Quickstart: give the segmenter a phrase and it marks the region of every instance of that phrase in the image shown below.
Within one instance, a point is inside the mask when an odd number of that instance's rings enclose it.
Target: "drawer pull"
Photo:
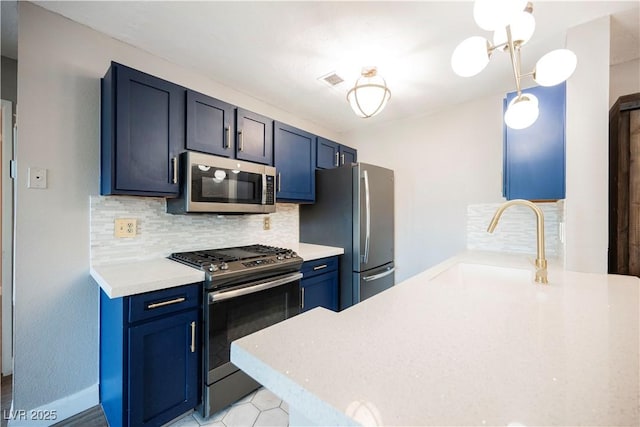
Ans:
[[[184,297],[180,297],[172,300],[169,300],[161,302],[149,304],[146,309],[153,309],[162,307],[174,304],[182,303],[186,300]]]
[[[191,327],[191,342],[190,349],[192,353],[195,353],[195,344],[196,326],[196,322],[194,321],[192,321],[190,325]]]
[[[320,265],[313,267],[314,272],[315,271],[327,268],[328,266],[327,264],[324,264]]]

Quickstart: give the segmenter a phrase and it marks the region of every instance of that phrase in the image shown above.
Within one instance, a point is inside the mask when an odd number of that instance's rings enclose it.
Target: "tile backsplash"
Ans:
[[[517,253],[525,253],[536,254],[537,238],[535,213],[529,208],[524,206],[513,206],[504,211],[494,233],[487,233],[487,228],[496,210],[500,207],[502,203],[493,203],[491,204],[476,204],[467,206],[467,249]],[[536,203],[544,213],[545,233],[545,251],[547,256],[562,258],[564,252],[560,229],[564,216],[564,201],[544,203]]]
[[[266,214],[235,215],[198,214],[184,215],[174,215],[166,213],[166,202],[164,198],[117,196],[90,196],[90,248],[92,265],[119,262],[124,262],[165,257],[174,252],[245,245],[259,243],[277,246],[290,247],[299,241],[299,226],[298,205],[278,203],[276,213]],[[114,233],[114,222],[116,218],[135,218],[137,222],[136,236],[132,238],[115,238]],[[270,218],[271,230],[263,230],[263,220],[266,215]]]

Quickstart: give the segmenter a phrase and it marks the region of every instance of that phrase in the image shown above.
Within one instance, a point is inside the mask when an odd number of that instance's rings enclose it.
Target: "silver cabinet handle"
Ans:
[[[363,175],[365,187],[365,215],[366,221],[365,228],[366,226],[365,245],[365,251],[363,257],[363,263],[368,263],[370,246],[370,242],[371,232],[370,227],[371,223],[370,212],[370,194],[368,174],[367,170],[364,170]]]
[[[339,165],[339,154],[336,150],[335,157],[335,166],[338,167]]]
[[[278,179],[277,191],[280,192],[281,190],[281,173],[278,173],[277,181]]]
[[[239,145],[238,149],[239,151],[243,151],[243,135],[242,131],[238,131]]]
[[[341,165],[344,165],[345,163],[345,155],[343,154],[341,154]]]
[[[225,133],[226,139],[225,143],[224,148],[227,149],[230,147],[230,137],[231,139],[230,132],[230,128],[231,127],[227,126],[225,128]]]
[[[195,344],[196,326],[196,322],[194,321],[192,321],[190,325],[191,327],[191,343],[190,347],[191,353],[195,353]]]
[[[323,269],[328,267],[328,265],[327,264],[323,264],[321,265],[320,265],[313,267],[314,272],[315,271]]]
[[[147,305],[147,309],[153,309],[162,307],[174,304],[182,303],[186,300],[184,297],[180,297],[172,300],[162,301],[164,302],[152,303]]]
[[[392,267],[384,272],[370,276],[366,276],[361,279],[366,282],[367,282],[376,280],[387,276],[391,274],[395,271],[395,267]]]
[[[243,288],[224,291],[210,292],[208,298],[209,304],[257,292],[297,281],[303,277],[302,273],[297,272],[280,277],[274,280],[265,282],[263,281],[256,281]]]
[[[301,310],[304,309],[305,290],[305,288],[303,287],[301,287]]]
[[[172,159],[173,173],[172,182],[173,184],[177,184],[178,180],[178,159],[177,157],[173,157]]]

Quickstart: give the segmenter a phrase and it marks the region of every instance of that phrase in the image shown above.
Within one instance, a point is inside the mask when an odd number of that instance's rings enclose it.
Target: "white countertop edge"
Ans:
[[[242,365],[242,370],[258,382],[287,403],[291,409],[292,408],[302,413],[309,419],[314,420],[318,425],[335,426],[361,426],[342,411],[335,408],[286,376],[254,356],[233,341],[231,347],[231,360]]]
[[[116,298],[166,289],[179,286],[200,282],[204,281],[204,272],[164,258],[158,259],[103,265],[90,267],[90,275],[106,294],[110,298]]]
[[[305,261],[310,261],[314,260],[328,257],[337,256],[344,254],[344,248],[321,245],[300,242],[298,245],[293,247],[297,254]]]

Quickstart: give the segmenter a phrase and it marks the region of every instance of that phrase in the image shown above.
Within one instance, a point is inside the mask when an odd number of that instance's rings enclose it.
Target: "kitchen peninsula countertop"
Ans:
[[[122,297],[200,282],[204,281],[204,273],[196,269],[171,260],[166,258],[99,265],[90,267],[90,275],[110,298]],[[341,248],[300,243],[291,245],[291,249],[295,250],[304,261],[339,255],[345,251]]]
[[[640,299],[640,280],[634,277],[565,271],[550,259],[549,286],[533,284],[533,257],[466,251],[365,301],[339,313],[317,308],[233,342],[231,361],[290,404],[290,425],[499,425],[507,426],[562,425],[640,425],[639,313]]]

